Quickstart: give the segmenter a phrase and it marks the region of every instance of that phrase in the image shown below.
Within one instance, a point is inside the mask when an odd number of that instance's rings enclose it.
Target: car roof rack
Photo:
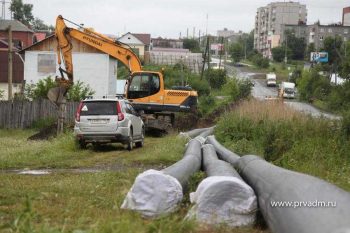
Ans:
[[[118,94],[114,95],[110,95],[96,96],[88,96],[84,99],[86,100],[101,99],[125,99],[125,96],[122,94]]]

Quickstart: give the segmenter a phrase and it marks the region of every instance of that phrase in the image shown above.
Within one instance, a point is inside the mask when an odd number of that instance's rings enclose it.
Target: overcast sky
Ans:
[[[126,32],[143,33],[151,33],[152,37],[156,37],[160,36],[170,38],[179,38],[180,31],[184,37],[188,27],[191,36],[194,28],[198,36],[198,30],[205,31],[207,23],[206,16],[208,13],[208,32],[212,34],[216,34],[216,30],[226,28],[237,31],[240,30],[247,32],[251,31],[254,26],[254,21],[257,8],[266,5],[272,1],[266,0],[197,0],[87,0],[23,0],[24,3],[30,3],[34,5],[33,12],[34,16],[43,20],[48,24],[54,25],[56,16],[60,14],[64,17],[78,23],[84,23],[86,27],[92,27],[98,32],[109,34],[120,35]],[[301,0],[300,2],[307,5],[308,13],[308,24],[315,23],[318,19],[324,24],[339,22],[342,20],[342,8],[350,5],[350,0]]]

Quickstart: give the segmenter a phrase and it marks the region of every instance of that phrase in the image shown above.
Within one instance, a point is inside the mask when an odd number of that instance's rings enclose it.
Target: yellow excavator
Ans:
[[[73,84],[74,79],[73,74],[72,47],[72,38],[91,46],[102,52],[103,52],[123,63],[130,70],[130,76],[127,82],[127,86],[125,89],[125,96],[133,105],[135,109],[144,111],[143,118],[145,122],[146,128],[166,131],[174,123],[174,112],[189,112],[196,108],[198,95],[196,91],[190,90],[167,90],[164,87],[164,78],[162,72],[147,71],[143,71],[141,63],[138,57],[128,45],[115,41],[104,35],[83,27],[68,20],[59,15],[56,20],[55,34],[57,41],[57,52],[59,68],[61,77],[55,77],[58,83],[58,87],[51,89],[48,94],[49,99],[56,103],[60,103],[65,97],[68,90]],[[78,29],[67,27],[65,21],[78,26]],[[61,68],[62,59],[66,69]]]

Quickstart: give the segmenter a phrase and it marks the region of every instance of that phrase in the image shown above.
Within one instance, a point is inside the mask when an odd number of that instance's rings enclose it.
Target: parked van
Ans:
[[[218,69],[223,70],[224,68],[223,62],[221,62],[221,65],[219,62],[213,61],[211,63],[210,61],[210,65],[209,63],[211,69],[217,70]]]
[[[266,74],[266,83],[268,87],[271,86],[276,86],[276,74],[274,73],[270,73]]]
[[[284,98],[295,98],[295,83],[287,82],[283,82],[280,84],[279,93],[279,97]]]

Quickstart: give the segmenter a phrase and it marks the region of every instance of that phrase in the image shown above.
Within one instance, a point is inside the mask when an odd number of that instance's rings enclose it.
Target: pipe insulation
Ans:
[[[272,232],[277,233],[350,233],[350,193],[343,190],[334,185],[313,176],[291,171],[278,167],[267,162],[258,156],[250,155],[246,155],[239,159],[236,168],[245,180],[256,192],[260,209]],[[276,202],[281,203],[288,206],[277,206]]]
[[[208,144],[202,147],[203,157],[202,167],[208,177],[199,184],[196,192],[190,194],[190,201],[194,204],[186,217],[196,219],[196,221],[208,224],[220,224],[224,223],[232,227],[253,225],[256,219],[257,205],[257,199],[252,188],[248,186],[230,164],[218,159],[215,149],[212,145]]]
[[[211,127],[209,128],[200,128],[191,130],[187,132],[180,132],[178,136],[178,137],[182,137],[190,140],[191,139],[192,139],[198,136],[202,133],[210,129]]]
[[[260,157],[253,155],[247,155],[237,159],[237,155],[224,148],[225,150],[216,144],[214,137],[207,137],[207,143],[212,143],[220,156],[220,158],[232,164],[237,170],[243,178],[254,190],[258,198],[258,204],[264,218],[271,230],[275,233],[350,233],[350,193],[343,190],[334,185],[315,177],[308,175],[284,169],[271,164]]]
[[[215,136],[208,136],[205,143],[213,145],[216,151],[219,158],[233,165],[235,165],[235,163],[237,163],[240,158],[240,156],[234,153],[226,148],[222,145],[216,140]]]
[[[209,137],[208,136],[213,134],[214,132],[215,126],[211,127],[207,128],[208,129],[204,131],[197,136],[199,136],[205,138]]]
[[[133,185],[129,191],[122,204],[121,208],[134,210],[140,213],[145,217],[154,218],[170,213],[176,210],[183,197],[183,190],[191,176],[196,172],[200,170],[202,160],[201,149],[202,144],[200,140],[192,139],[187,145],[186,150],[182,159],[174,164],[160,171],[152,170],[148,170],[142,173],[137,176]]]

